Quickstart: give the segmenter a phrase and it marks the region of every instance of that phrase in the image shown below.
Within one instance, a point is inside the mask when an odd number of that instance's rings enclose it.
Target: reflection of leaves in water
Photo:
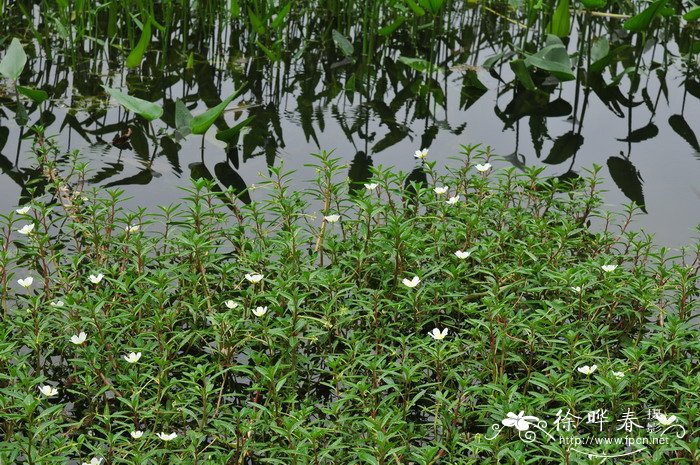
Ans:
[[[611,176],[614,182],[628,199],[635,202],[641,209],[645,213],[647,213],[644,198],[642,186],[642,180],[638,171],[628,159],[612,156],[607,161],[607,165]]]
[[[160,146],[162,153],[163,153],[173,169],[179,176],[182,172],[179,161],[179,151],[181,148],[180,144],[176,143],[171,137],[165,136],[160,139]]]
[[[410,132],[408,128],[403,126],[400,126],[393,130],[388,133],[372,147],[372,153],[378,153],[398,143],[404,139]]]
[[[4,127],[0,127],[0,150],[1,152],[4,147],[8,139],[9,133],[9,128],[2,126]]]
[[[576,154],[584,142],[584,138],[581,134],[569,132],[556,139],[549,154],[546,159],[543,160],[543,163],[552,164],[559,164],[567,160]]]
[[[690,79],[686,79],[685,86],[688,93],[689,93],[700,100],[700,83],[697,81]]]
[[[98,172],[90,180],[89,178],[89,183],[94,184],[101,182],[118,174],[122,172],[124,168],[123,163],[119,162],[109,163],[104,164]]]
[[[512,101],[506,107],[504,112],[507,117],[505,121],[507,125],[512,125],[516,121],[525,116],[560,117],[569,115],[572,111],[572,106],[562,98],[558,98],[550,102],[548,94],[539,91],[533,92],[524,90],[517,93]]]
[[[226,188],[231,188],[238,198],[246,204],[251,204],[251,199],[245,181],[227,162],[221,162],[214,165],[214,172],[218,181]]]
[[[700,151],[700,146],[697,138],[694,132],[685,119],[682,115],[676,114],[669,117],[669,124],[673,130],[692,146],[695,151]]]
[[[364,183],[367,183],[372,178],[372,174],[370,168],[373,165],[371,157],[368,157],[364,151],[358,151],[350,164],[348,175],[350,182],[350,191],[353,192],[364,189]]]
[[[652,122],[651,122],[641,128],[637,129],[630,132],[627,138],[621,139],[617,139],[618,141],[625,142],[635,143],[650,139],[655,137],[658,135],[659,131],[658,127]]]
[[[487,87],[478,79],[477,73],[473,70],[469,70],[464,73],[463,84],[460,93],[460,109],[465,110],[471,106],[488,91]]]
[[[545,118],[540,116],[531,116],[529,119],[529,127],[533,145],[537,158],[541,158],[541,153],[543,146],[544,140],[548,135],[547,129],[546,122]]]
[[[108,183],[103,186],[106,187],[110,187],[126,185],[147,185],[152,181],[154,177],[160,177],[160,174],[156,173],[150,169],[146,169],[126,178]]]
[[[428,187],[427,175],[424,169],[423,164],[420,164],[407,176],[404,182],[405,191],[407,194],[408,200],[414,201],[418,188],[424,188]]]

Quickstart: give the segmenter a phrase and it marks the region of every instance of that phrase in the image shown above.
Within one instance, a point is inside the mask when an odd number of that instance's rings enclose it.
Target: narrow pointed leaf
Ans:
[[[667,0],[657,0],[644,10],[626,21],[624,24],[625,29],[635,32],[643,32],[647,30],[655,17],[660,14],[661,10],[665,7]]]
[[[39,89],[35,89],[23,86],[16,86],[19,93],[29,98],[37,103],[41,103],[48,99],[48,94],[43,90]]]
[[[228,97],[219,104],[203,113],[192,118],[189,124],[191,130],[193,134],[204,134],[209,128],[223,112],[233,99],[240,95],[244,91],[245,87],[242,87]]]
[[[570,27],[570,23],[569,0],[559,0],[556,8],[549,23],[547,32],[558,37],[566,37],[569,35]]]
[[[215,137],[219,140],[229,143],[235,138],[237,138],[241,130],[249,125],[249,123],[253,120],[255,116],[250,116],[234,126],[228,129],[218,132]]]
[[[694,132],[683,116],[684,115],[676,114],[669,117],[669,124],[673,130],[692,146],[694,150],[700,152],[700,145],[696,136]]]
[[[142,33],[138,42],[135,47],[128,56],[125,63],[128,68],[136,68],[140,66],[146,51],[150,43],[152,26],[150,16],[144,23]]]

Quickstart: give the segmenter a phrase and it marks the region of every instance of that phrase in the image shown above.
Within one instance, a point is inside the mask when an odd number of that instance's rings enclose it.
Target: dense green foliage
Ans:
[[[446,172],[427,161],[408,178],[378,167],[368,185],[349,185],[339,174],[343,168],[330,155],[317,155],[317,176],[303,192],[288,189],[289,174],[278,168],[252,193],[258,200],[244,206],[232,192],[213,191],[208,181],[196,180],[180,203],[152,212],[126,210],[122,191],[79,191],[85,180],[85,165],[68,164],[50,139],[38,138],[34,148],[48,187],[26,204],[27,210],[3,215],[0,226],[3,318],[0,327],[0,463],[39,464],[103,458],[106,463],[447,464],[494,463],[592,463],[584,456],[542,436],[532,445],[521,440],[514,429],[493,430],[510,411],[543,417],[568,409],[580,416],[593,409],[608,408],[611,415],[653,407],[676,416],[687,433],[616,463],[641,459],[646,463],[692,463],[700,460],[698,368],[697,297],[698,247],[678,253],[653,247],[651,237],[629,230],[632,209],[620,217],[599,211],[597,167],[587,179],[544,179],[537,170],[476,171],[491,153],[467,146],[458,168]],[[441,341],[428,334],[435,328],[449,330]],[[577,369],[594,363],[599,368],[589,376]],[[41,386],[55,386],[58,395],[42,395]],[[134,364],[124,359],[131,352],[143,354]],[[614,437],[617,424],[610,422],[603,431]],[[416,275],[421,280],[415,288],[404,285]],[[155,433],[178,434],[166,442]],[[433,188],[449,186],[443,194]]]

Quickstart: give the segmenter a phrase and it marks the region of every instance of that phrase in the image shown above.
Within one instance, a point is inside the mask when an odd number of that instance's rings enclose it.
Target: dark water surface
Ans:
[[[191,177],[212,177],[223,187],[245,188],[260,181],[259,174],[283,162],[300,183],[312,177],[309,154],[327,149],[348,162],[348,175],[357,181],[366,178],[369,166],[393,166],[408,173],[416,166],[413,151],[426,146],[439,167],[448,166],[464,144],[480,143],[493,147],[496,166],[544,166],[551,177],[581,173],[595,163],[603,166],[606,207],[614,210],[633,199],[645,209],[634,225],[656,234],[658,243],[674,247],[688,244],[700,219],[700,156],[696,133],[700,133],[700,83],[696,57],[687,58],[679,45],[687,31],[684,24],[671,23],[642,43],[622,29],[619,21],[576,14],[567,53],[585,50],[590,39],[606,36],[614,53],[614,65],[599,73],[560,84],[543,77],[536,94],[519,85],[506,59],[489,70],[483,66],[489,57],[518,48],[537,50],[545,38],[484,9],[461,7],[435,29],[400,31],[377,47],[365,43],[370,37],[348,25],[344,31],[354,44],[355,54],[347,58],[330,38],[330,26],[317,34],[289,26],[281,59],[275,62],[251,47],[249,37],[234,24],[216,25],[213,30],[193,24],[188,46],[174,33],[170,43],[154,42],[140,69],[124,70],[122,54],[99,41],[84,39],[70,54],[59,50],[50,57],[30,37],[21,40],[30,59],[20,82],[49,91],[50,100],[40,105],[27,103],[30,124],[23,128],[17,125],[10,81],[0,83],[0,211],[17,206],[30,178],[37,175],[27,127],[39,123],[67,150],[79,150],[90,163],[93,186],[121,186],[131,198],[129,205],[151,206],[175,202]],[[249,87],[215,125],[222,130],[254,115],[249,131],[230,147],[216,139],[213,126],[204,138],[192,135],[183,140],[173,137],[175,100],[181,98],[195,115],[216,104],[243,84]],[[151,125],[109,102],[100,84],[107,84],[165,106],[165,116]],[[639,62],[640,80],[636,87],[628,75],[612,86],[614,72]],[[120,149],[111,144],[112,138],[129,126],[133,131],[130,148]],[[423,72],[399,60],[400,56],[424,59],[440,69]],[[250,198],[263,197],[263,192],[252,190]]]

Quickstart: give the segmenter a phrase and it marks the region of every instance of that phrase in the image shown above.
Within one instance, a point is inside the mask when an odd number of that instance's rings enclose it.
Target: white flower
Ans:
[[[174,433],[167,434],[164,432],[160,432],[156,434],[161,440],[166,441],[170,441],[176,438],[177,437],[177,433],[173,432]]]
[[[414,156],[415,158],[420,159],[425,159],[428,155],[428,149],[425,148],[420,150],[415,151]]]
[[[441,332],[436,326],[429,334],[433,339],[437,340],[441,340],[445,338],[447,336],[448,332],[448,328],[444,328]]]
[[[258,283],[262,280],[264,276],[261,274],[246,274],[245,277],[246,280],[253,283]]]
[[[491,169],[492,167],[493,166],[489,163],[484,163],[486,164],[479,164],[475,165],[476,170],[483,173]]]
[[[93,284],[99,284],[102,280],[104,277],[104,275],[100,273],[101,274],[95,275],[90,274],[89,279]]]
[[[125,231],[129,233],[134,233],[139,231],[140,227],[140,225],[135,224],[133,225],[128,225],[125,227]]]
[[[623,378],[625,375],[626,374],[622,371],[612,371],[612,375],[619,379]]]
[[[514,427],[520,431],[527,431],[529,428],[531,422],[537,422],[539,419],[533,416],[525,416],[524,411],[520,411],[517,415],[512,412],[507,412],[507,418],[503,419],[502,422],[503,425],[509,427]]]
[[[129,363],[137,363],[140,359],[143,353],[139,352],[135,353],[134,352],[130,352],[129,354],[123,356],[124,360],[128,362]]]
[[[402,282],[404,285],[410,288],[414,288],[420,283],[420,279],[418,276],[414,276],[410,281],[406,278],[403,279]]]
[[[597,365],[593,365],[589,366],[587,365],[583,365],[585,366],[578,367],[577,370],[581,373],[586,375],[590,375],[597,370]]]
[[[131,431],[130,434],[133,439],[138,439],[142,437],[144,433],[142,432],[144,431],[137,430],[133,430],[135,431]]]
[[[571,287],[572,292],[581,293],[582,289],[580,286],[575,286]]]
[[[238,303],[232,300],[228,300],[224,302],[224,305],[229,309],[234,309],[238,307],[239,305]]]
[[[324,220],[330,223],[334,223],[338,221],[340,219],[340,215],[336,214],[334,214],[332,215],[324,216]]]
[[[50,304],[49,305],[53,307],[62,307],[65,305],[63,301],[62,300],[58,300],[56,301],[50,302]]]
[[[29,206],[24,206],[26,207],[22,207],[15,210],[16,212],[17,213],[21,215],[27,214],[31,209],[31,207]]]
[[[669,416],[671,417],[666,417],[666,415],[662,413],[658,413],[654,416],[660,424],[664,426],[668,426],[675,422],[678,418],[674,415]]]
[[[30,276],[23,279],[18,279],[17,281],[19,285],[25,288],[29,288],[33,283],[34,279],[32,276]]]
[[[86,333],[81,331],[78,335],[73,335],[70,340],[73,344],[77,345],[81,345],[85,342],[87,338],[87,334]]]
[[[58,389],[53,387],[49,385],[39,386],[38,388],[42,395],[46,397],[53,397],[57,395],[58,395]]]
[[[260,317],[264,316],[267,312],[268,311],[268,307],[266,306],[259,306],[253,310],[252,311],[252,312],[255,316]]]
[[[367,190],[371,191],[375,190],[378,186],[378,184],[376,183],[365,183],[364,186]]]
[[[456,256],[460,259],[465,259],[469,257],[471,253],[472,252],[466,251],[458,250],[453,254]]]
[[[606,272],[610,272],[614,271],[617,267],[617,265],[605,265],[601,266],[602,270]]]
[[[456,204],[460,199],[460,195],[456,195],[451,197],[446,201],[448,203],[446,204],[452,205]]]
[[[82,465],[100,465],[103,459],[101,458],[94,457],[88,462],[83,462]]]
[[[445,194],[448,191],[449,187],[447,186],[443,186],[441,187],[436,187],[434,188],[434,192],[439,195]]]
[[[31,234],[34,229],[35,225],[32,223],[28,223],[30,224],[26,224],[16,231],[21,234],[26,235]]]

